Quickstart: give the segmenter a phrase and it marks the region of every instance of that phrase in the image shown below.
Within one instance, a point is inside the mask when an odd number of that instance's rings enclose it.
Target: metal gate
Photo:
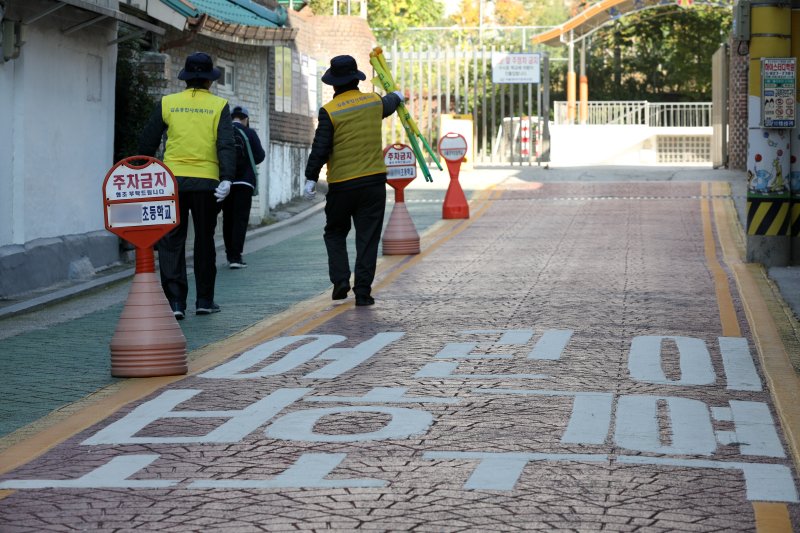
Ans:
[[[542,54],[540,61],[542,77],[540,84],[493,84],[492,79],[492,57],[496,52],[507,53],[505,49],[466,47],[430,47],[399,51],[396,46],[384,53],[397,83],[410,99],[406,104],[424,136],[428,139],[432,147],[436,146],[441,136],[449,132],[448,126],[454,120],[464,124],[471,120],[473,163],[485,165],[534,165],[547,160],[548,128],[547,54]],[[400,121],[393,117],[388,128],[384,128],[384,145],[394,142],[407,142]]]

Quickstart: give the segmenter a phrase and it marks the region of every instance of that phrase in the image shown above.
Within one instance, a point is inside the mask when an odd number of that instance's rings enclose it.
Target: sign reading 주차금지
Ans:
[[[412,180],[416,178],[416,158],[411,147],[403,144],[393,144],[386,147],[384,151],[384,161],[387,168],[387,180],[406,179]]]
[[[762,58],[761,62],[762,84],[761,100],[762,118],[762,128],[794,128],[795,122],[796,76],[796,58]]]
[[[177,188],[176,180],[164,163],[155,158],[139,156],[125,159],[115,164],[108,173],[103,184],[105,220],[106,229],[137,246],[144,248],[151,246],[179,223]],[[144,164],[135,165],[134,161],[146,160]]]
[[[539,54],[527,53],[516,53],[494,52],[492,55],[492,82],[499,84],[526,83],[540,83],[540,58]]]

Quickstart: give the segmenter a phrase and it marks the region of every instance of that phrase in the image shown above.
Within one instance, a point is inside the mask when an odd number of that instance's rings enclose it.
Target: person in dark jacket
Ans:
[[[245,135],[248,143],[243,142],[244,138],[236,139],[237,153],[236,174],[232,182],[231,191],[221,204],[223,216],[222,229],[228,265],[230,269],[240,269],[248,267],[242,257],[252,202],[252,197],[255,193],[257,182],[256,170],[253,166],[265,161],[265,152],[257,133],[249,127],[249,113],[246,107],[236,105],[231,114],[233,119],[234,135],[238,136]]]
[[[353,290],[357,307],[374,304],[371,287],[376,271],[377,255],[384,217],[387,175],[381,142],[382,119],[391,115],[403,100],[403,95],[398,91],[382,97],[375,93],[362,93],[357,85],[367,77],[359,70],[355,59],[347,54],[330,59],[330,65],[321,80],[334,88],[334,98],[319,110],[318,123],[305,172],[306,180],[304,195],[307,199],[313,199],[322,166],[327,165],[328,192],[326,196],[324,239],[327,250],[330,280],[333,284],[332,300],[345,299],[350,289],[350,268],[346,245],[346,239],[351,227],[351,219],[356,233],[356,253]]]
[[[166,132],[164,162],[176,177],[178,184],[180,223],[156,244],[158,254],[162,287],[176,318],[184,319],[188,289],[185,249],[190,211],[194,227],[194,267],[196,286],[196,315],[216,313],[221,309],[215,302],[216,256],[214,237],[218,211],[216,203],[223,200],[230,192],[235,166],[235,150],[230,110],[226,100],[209,92],[212,83],[221,75],[208,54],[197,52],[187,57],[178,78],[186,82],[186,90],[163,97],[153,110],[139,140],[139,154],[150,156],[155,155]]]

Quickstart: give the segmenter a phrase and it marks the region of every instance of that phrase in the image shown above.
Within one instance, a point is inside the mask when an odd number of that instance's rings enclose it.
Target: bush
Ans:
[[[156,102],[151,93],[151,88],[156,82],[153,77],[142,65],[140,61],[142,50],[141,44],[135,40],[130,40],[118,44],[118,56],[116,74],[114,162],[136,154],[138,147],[138,138]]]

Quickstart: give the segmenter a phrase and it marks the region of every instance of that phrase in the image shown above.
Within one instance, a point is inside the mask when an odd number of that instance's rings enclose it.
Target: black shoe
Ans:
[[[221,311],[220,307],[216,303],[212,303],[208,304],[197,305],[196,312],[197,315],[206,315],[214,313],[217,313]]]
[[[240,269],[247,268],[247,264],[242,260],[238,260],[240,261],[235,261],[229,262],[228,266],[229,266],[230,269]]]
[[[370,296],[366,296],[356,295],[355,304],[357,306],[369,306],[375,304],[375,299]]]
[[[343,282],[335,283],[332,293],[332,300],[341,300],[347,298],[348,293],[351,288],[348,281]]]
[[[174,317],[178,320],[183,320],[185,317],[185,307],[176,302],[170,302],[170,306],[173,312]]]

